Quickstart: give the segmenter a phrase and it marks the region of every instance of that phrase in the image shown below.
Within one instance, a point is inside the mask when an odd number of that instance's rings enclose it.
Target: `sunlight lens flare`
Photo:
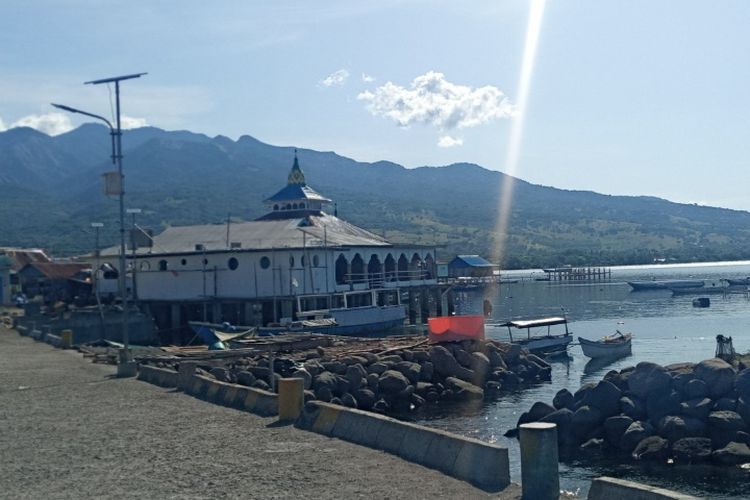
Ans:
[[[511,216],[513,189],[513,177],[517,174],[519,154],[521,148],[526,108],[532,77],[546,0],[532,0],[530,8],[518,88],[517,112],[512,124],[504,171],[507,175],[501,185],[498,201],[498,213],[494,236],[492,258],[493,262],[501,263],[505,255],[507,239],[507,232]]]

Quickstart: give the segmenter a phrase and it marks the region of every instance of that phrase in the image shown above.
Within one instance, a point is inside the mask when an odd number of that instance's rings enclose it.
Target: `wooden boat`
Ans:
[[[533,353],[545,355],[566,350],[568,345],[572,340],[572,336],[567,326],[567,319],[564,317],[550,317],[541,319],[525,320],[515,320],[498,324],[499,327],[507,327],[510,340],[511,343],[519,344]],[[526,329],[527,333],[527,338],[513,338],[512,328],[519,329]],[[561,334],[552,334],[550,327],[556,325],[564,325],[565,332]],[[546,335],[531,335],[531,329],[547,327]]]
[[[652,280],[648,281],[628,281],[627,283],[632,287],[633,291],[654,290],[664,290],[669,289],[673,290],[679,288],[697,288],[704,287],[705,283],[703,280]]]
[[[632,335],[629,333],[623,333],[619,331],[611,336],[606,336],[597,341],[592,341],[578,336],[578,338],[584,355],[591,358],[612,358],[626,356],[631,354],[631,347]]]
[[[201,322],[191,322],[188,323],[192,330],[209,346],[209,350],[223,350],[227,348],[225,343],[245,337],[254,335],[257,331],[257,327],[243,326],[233,326],[228,323],[216,324]]]
[[[485,318],[480,315],[458,315],[454,316],[444,316],[428,318],[428,334],[430,343],[451,342],[465,340],[483,340],[485,336],[484,322]]]

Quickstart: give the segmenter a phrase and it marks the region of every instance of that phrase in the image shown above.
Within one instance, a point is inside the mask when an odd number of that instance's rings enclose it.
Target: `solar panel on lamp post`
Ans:
[[[59,104],[51,104],[56,108],[73,113],[85,115],[105,122],[110,129],[110,133],[112,137],[112,161],[118,165],[119,192],[120,245],[119,262],[119,288],[122,305],[122,337],[123,347],[119,354],[119,361],[123,369],[118,366],[118,376],[135,375],[129,341],[128,322],[128,302],[126,282],[125,246],[124,201],[124,183],[122,163],[123,156],[122,151],[122,140],[120,102],[120,81],[138,78],[148,73],[132,74],[89,81],[84,83],[95,85],[107,83],[115,83],[116,114],[114,127],[109,120],[101,116]]]

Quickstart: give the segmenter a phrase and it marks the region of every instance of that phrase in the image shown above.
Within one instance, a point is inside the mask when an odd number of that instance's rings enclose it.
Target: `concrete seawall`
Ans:
[[[321,402],[311,402],[306,405],[302,416],[298,421],[298,426],[311,431],[381,450],[463,480],[488,491],[500,491],[510,484],[508,449],[461,436],[404,422],[377,414]]]
[[[630,481],[608,477],[601,477],[593,480],[591,488],[588,495],[587,500],[696,500],[698,497],[677,493],[673,491],[642,484]]]

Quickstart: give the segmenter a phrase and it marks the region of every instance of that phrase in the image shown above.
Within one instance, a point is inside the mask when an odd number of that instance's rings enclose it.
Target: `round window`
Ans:
[[[268,269],[271,263],[269,258],[265,256],[263,257],[262,257],[260,261],[260,265],[262,269]]]
[[[150,263],[147,261],[142,261],[140,264],[140,270],[145,271],[150,270]]]
[[[236,270],[239,264],[237,259],[233,257],[228,260],[228,266],[230,270]]]

